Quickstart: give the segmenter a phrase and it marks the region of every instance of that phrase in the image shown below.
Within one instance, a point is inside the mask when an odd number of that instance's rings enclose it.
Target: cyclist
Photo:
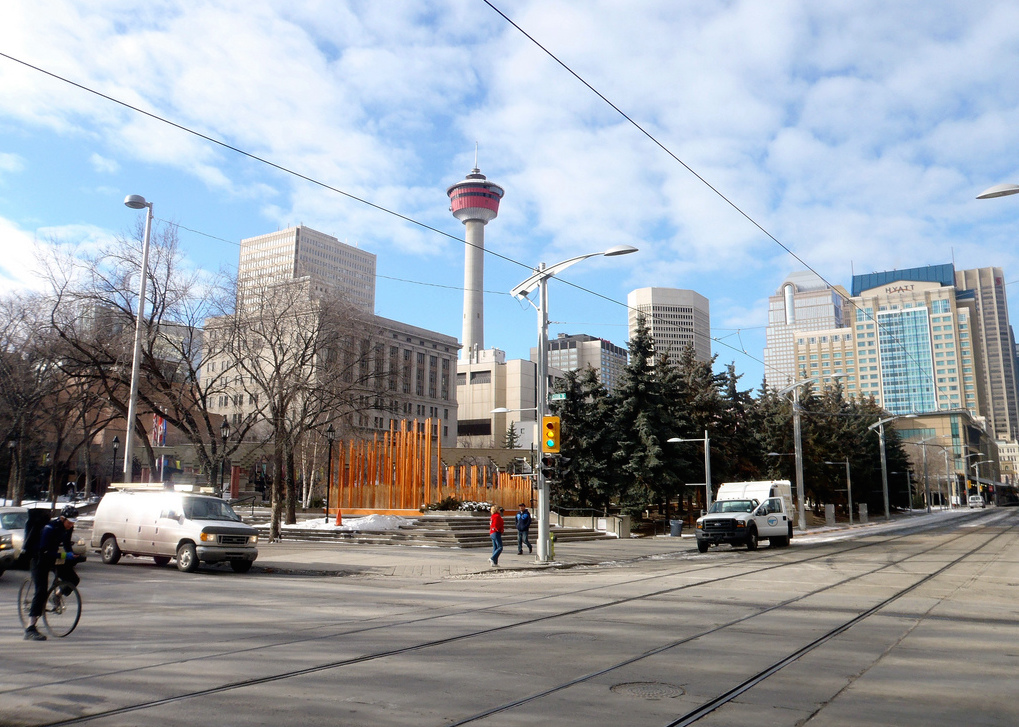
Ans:
[[[79,513],[75,507],[68,505],[61,512],[58,518],[52,520],[41,529],[31,562],[31,576],[35,589],[29,616],[29,624],[25,632],[25,640],[46,641],[46,636],[38,631],[36,624],[44,609],[48,590],[48,579],[50,571],[56,571],[57,580],[66,581],[76,586],[81,581],[73,569],[75,558],[72,551],[73,543],[72,532]],[[63,562],[57,563],[60,547],[64,548],[65,556]]]

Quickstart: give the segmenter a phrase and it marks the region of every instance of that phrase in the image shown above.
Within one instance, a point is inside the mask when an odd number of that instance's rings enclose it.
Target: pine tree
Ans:
[[[551,486],[552,501],[561,507],[592,508],[605,509],[616,496],[609,462],[613,448],[609,397],[596,372],[589,366],[583,370],[566,372],[561,383],[557,383],[557,391],[566,395],[564,400],[553,402],[553,410],[562,420],[562,456],[571,460],[562,470],[561,478]]]
[[[503,442],[503,449],[517,449],[519,446],[520,437],[518,432],[515,427],[515,425],[512,421],[506,431],[506,432]]]

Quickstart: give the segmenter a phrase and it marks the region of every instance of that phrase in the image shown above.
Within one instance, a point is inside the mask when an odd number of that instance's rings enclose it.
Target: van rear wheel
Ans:
[[[176,557],[177,561],[177,568],[183,572],[192,572],[196,570],[199,564],[196,549],[194,543],[184,543],[178,548]]]
[[[116,537],[112,535],[102,541],[101,556],[102,560],[105,564],[114,565],[118,563],[121,557],[121,551],[117,542]]]
[[[170,562],[171,558],[167,556],[152,556],[156,566],[162,567],[167,565]]]

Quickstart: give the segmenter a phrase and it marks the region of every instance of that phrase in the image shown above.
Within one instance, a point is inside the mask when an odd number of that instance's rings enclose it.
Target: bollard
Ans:
[[[555,540],[556,540],[554,532],[550,534],[549,538],[550,544],[550,549],[549,560],[554,562],[555,558]]]
[[[834,527],[836,523],[835,518],[835,510],[833,504],[825,504],[825,520],[826,526],[830,527]]]
[[[859,522],[862,524],[868,524],[868,507],[866,503],[859,503]]]

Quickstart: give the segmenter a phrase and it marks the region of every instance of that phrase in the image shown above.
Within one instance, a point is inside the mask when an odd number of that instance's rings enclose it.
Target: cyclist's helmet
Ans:
[[[59,516],[73,523],[77,520],[79,513],[78,509],[73,506],[69,505],[64,507]]]

